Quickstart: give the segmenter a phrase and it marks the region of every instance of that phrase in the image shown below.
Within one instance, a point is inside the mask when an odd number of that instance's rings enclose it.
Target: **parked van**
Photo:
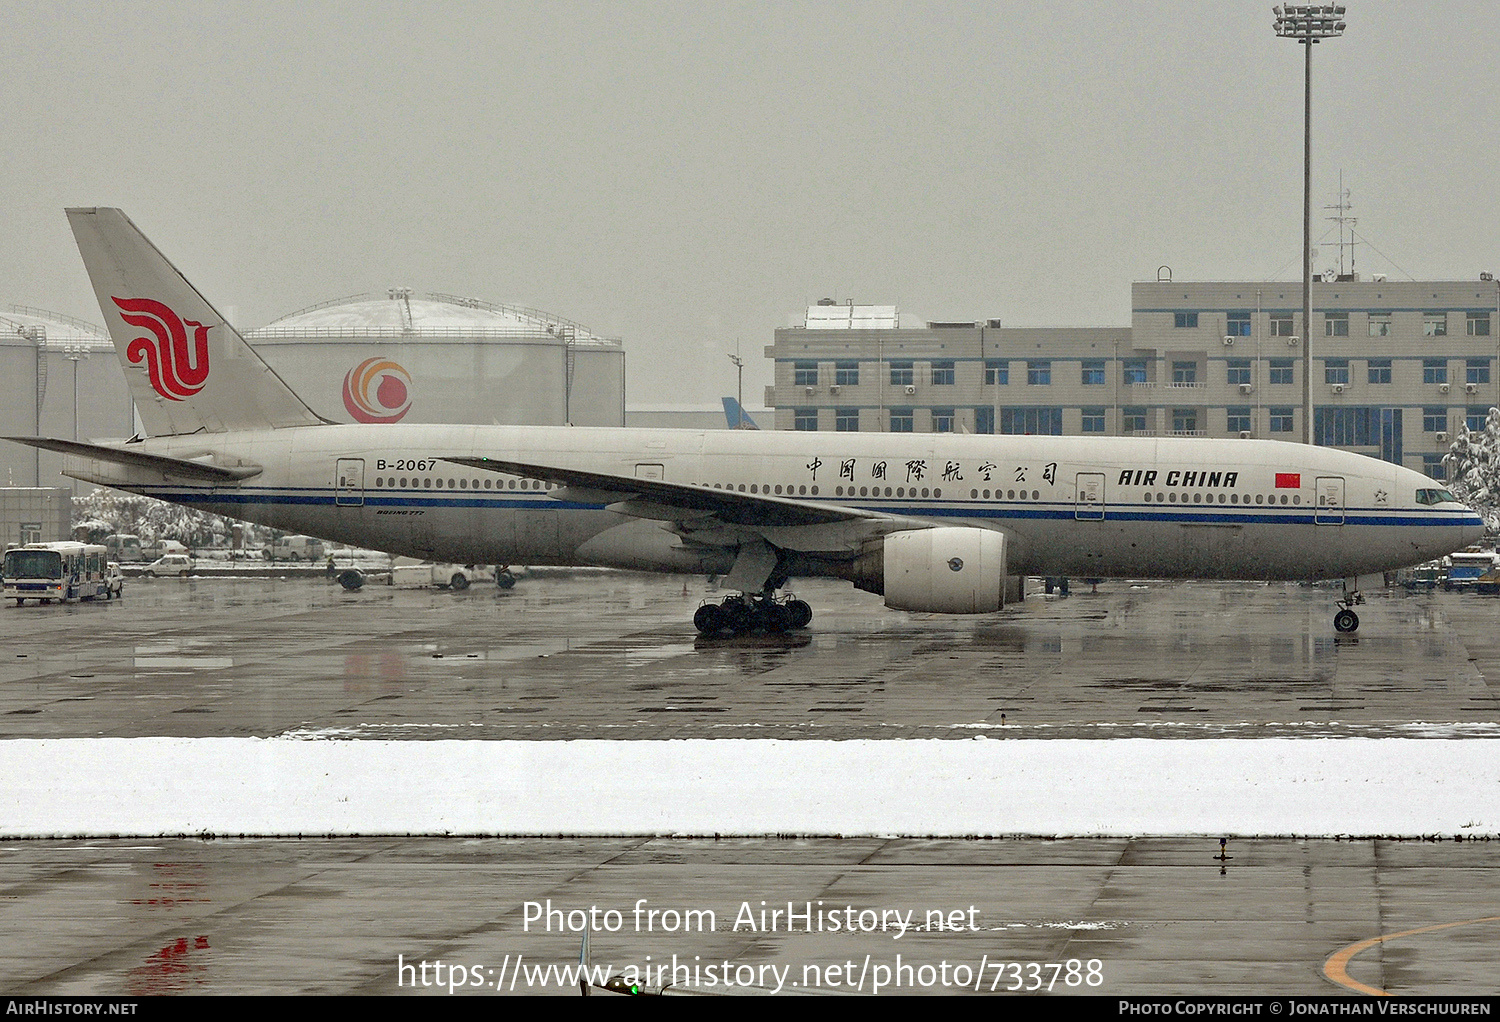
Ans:
[[[264,549],[264,557],[269,560],[306,561],[320,561],[326,556],[324,545],[321,540],[312,537],[297,535],[288,535],[277,540]]]
[[[104,542],[110,559],[118,562],[147,560],[143,554],[142,545],[138,536],[131,534],[111,534],[106,536]]]

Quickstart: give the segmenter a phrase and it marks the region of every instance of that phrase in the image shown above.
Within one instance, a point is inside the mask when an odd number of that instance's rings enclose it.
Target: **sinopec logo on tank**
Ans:
[[[400,421],[409,411],[411,404],[411,376],[403,366],[389,358],[375,357],[362,362],[347,373],[344,380],[342,396],[345,408],[356,421],[362,423],[394,423]]]

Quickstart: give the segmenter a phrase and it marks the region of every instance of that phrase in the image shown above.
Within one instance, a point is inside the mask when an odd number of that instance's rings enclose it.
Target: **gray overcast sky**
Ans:
[[[1179,279],[1297,278],[1300,249],[1302,48],[1273,34],[1271,3],[735,2],[165,3],[6,3],[0,50],[0,184],[6,228],[0,299],[101,320],[61,211],[65,205],[120,205],[220,308],[248,329],[314,302],[400,284],[540,307],[625,339],[630,401],[711,401],[735,386],[726,352],[741,340],[749,404],[771,376],[760,349],[820,297],[893,305],[927,319],[1001,318],[1009,325],[1128,325],[1131,285],[1168,263]],[[1314,207],[1334,202],[1341,168],[1361,222],[1360,270],[1464,280],[1500,267],[1496,251],[1500,5],[1418,0],[1352,1],[1347,35],[1314,51]]]

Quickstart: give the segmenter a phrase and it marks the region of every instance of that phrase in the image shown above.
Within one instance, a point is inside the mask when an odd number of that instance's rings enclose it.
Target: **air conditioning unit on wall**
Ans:
[[[1445,431],[1440,431],[1435,434],[1436,443],[1448,443],[1451,435]]]
[[[1438,390],[1439,388],[1440,393],[1446,394],[1450,392],[1451,387],[1448,383],[1444,383],[1439,385]]]
[[[904,393],[908,395],[912,395],[916,393],[916,389],[915,385],[908,384],[904,388]]]
[[[1346,388],[1346,385],[1341,383],[1336,383],[1331,385],[1331,391],[1335,394],[1343,394]]]

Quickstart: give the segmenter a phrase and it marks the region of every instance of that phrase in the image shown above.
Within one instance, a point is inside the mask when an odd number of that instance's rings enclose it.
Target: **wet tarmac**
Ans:
[[[577,962],[580,914],[596,907],[595,966],[719,965],[734,981],[927,994],[1043,988],[1054,994],[1333,994],[1366,986],[1409,995],[1493,992],[1500,891],[1495,841],[1230,841],[1224,861],[1213,839],[1019,840],[392,839],[15,841],[0,844],[0,990],[7,994],[392,993],[504,992],[577,994],[568,977],[526,971]],[[804,634],[701,641],[688,623],[703,583],[606,573],[525,579],[511,592],[368,589],[354,595],[315,580],[162,580],[130,584],[123,602],[0,609],[0,738],[313,735],[418,739],[762,737],[795,738],[1141,737],[1492,736],[1500,733],[1500,600],[1446,593],[1371,599],[1356,638],[1334,635],[1332,590],[1291,586],[1111,583],[1061,599],[1037,596],[995,618],[967,619],[898,614],[841,584],[802,585],[818,616]],[[829,929],[828,917],[849,908],[883,914],[869,930]],[[761,906],[784,911],[771,932],[734,923]],[[551,932],[526,916],[550,902],[560,913]],[[648,933],[633,915],[639,901],[663,913]],[[820,929],[785,920],[788,907],[817,912]],[[892,932],[906,911],[915,928],[941,917],[945,926]]]
[[[817,610],[804,632],[704,640],[688,622],[705,593],[697,579],[685,595],[679,580],[608,573],[535,577],[507,592],[479,586],[463,592],[372,587],[354,594],[316,580],[159,580],[131,584],[122,602],[2,608],[0,624],[14,639],[0,664],[0,738],[329,735],[410,739],[653,739],[694,737],[938,738],[1000,733],[1029,738],[1415,736],[1435,722],[1452,734],[1500,734],[1500,599],[1445,593],[1371,598],[1355,637],[1333,632],[1333,590],[1293,585],[1110,583],[1063,598],[1036,595],[997,616],[962,618],[892,612],[843,583],[809,583],[798,590]]]
[[[1324,995],[1353,992],[1352,983],[1397,994],[1482,994],[1494,991],[1500,886],[1495,843],[1231,841],[1223,862],[1216,842],[1199,840],[987,841],[835,840],[387,840],[30,842],[0,844],[0,989],[9,994],[416,994],[510,993],[577,995],[572,975],[557,970],[577,963],[583,927],[591,928],[591,965],[622,969],[652,967],[729,965],[737,982],[853,992],[1159,995]],[[1455,923],[1446,930],[1400,936],[1351,955],[1337,985],[1323,972],[1330,958],[1374,936],[1400,934],[1436,923]]]

